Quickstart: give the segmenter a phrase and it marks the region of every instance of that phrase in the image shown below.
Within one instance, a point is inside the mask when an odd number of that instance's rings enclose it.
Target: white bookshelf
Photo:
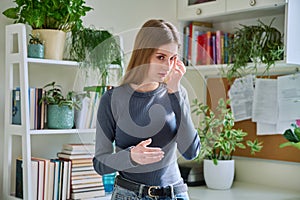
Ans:
[[[4,199],[19,199],[14,196],[15,173],[14,169],[15,157],[20,155],[13,155],[16,148],[20,148],[14,146],[14,141],[17,137],[21,138],[21,154],[23,159],[23,199],[28,200],[35,199],[33,198],[31,192],[31,159],[33,152],[33,142],[37,142],[32,137],[43,137],[47,136],[46,141],[50,135],[53,139],[49,140],[49,146],[54,145],[50,143],[56,140],[59,142],[63,142],[56,138],[68,135],[68,136],[74,137],[87,135],[87,138],[91,138],[95,132],[95,129],[64,129],[60,130],[56,129],[30,130],[29,96],[27,92],[30,86],[29,73],[30,73],[29,66],[34,65],[41,67],[52,65],[56,65],[57,67],[74,68],[76,69],[79,66],[77,62],[72,61],[43,59],[27,58],[27,39],[28,33],[25,24],[14,24],[6,26],[6,60],[5,64],[6,68],[5,83],[5,114],[4,137],[3,184]],[[21,125],[16,125],[12,124],[12,101],[11,92],[16,86],[16,81],[14,80],[16,77],[16,69],[18,70],[17,77],[21,93]],[[44,154],[48,154],[47,150],[45,150]],[[61,149],[57,149],[58,152]],[[52,69],[56,70],[57,68]]]

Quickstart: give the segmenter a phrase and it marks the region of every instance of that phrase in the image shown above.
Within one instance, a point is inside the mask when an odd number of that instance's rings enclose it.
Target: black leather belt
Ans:
[[[187,187],[186,185],[174,186],[161,187],[159,186],[150,186],[142,184],[137,183],[123,178],[119,175],[116,177],[115,184],[121,187],[134,192],[139,195],[145,196],[156,197],[169,197],[173,198],[176,194],[182,193],[187,191]]]

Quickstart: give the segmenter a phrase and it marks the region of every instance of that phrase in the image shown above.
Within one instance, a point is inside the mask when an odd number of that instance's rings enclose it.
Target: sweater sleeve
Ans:
[[[95,155],[93,159],[93,163],[95,171],[101,175],[118,171],[123,171],[135,167],[134,163],[131,162],[130,155],[130,148],[124,149],[119,149],[115,150],[114,147],[115,133],[116,127],[116,123],[113,116],[111,106],[111,93],[107,92],[102,96],[99,106],[97,115],[96,134]]]
[[[176,93],[169,94],[172,105],[172,106],[177,117],[177,138],[176,140],[178,149],[185,159],[190,160],[194,159],[198,156],[200,148],[200,139],[192,121],[191,117],[189,100],[187,94],[186,90],[185,88],[181,86],[179,91],[175,92]]]

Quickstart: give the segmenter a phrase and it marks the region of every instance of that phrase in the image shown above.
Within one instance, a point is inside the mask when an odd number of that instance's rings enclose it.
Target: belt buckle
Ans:
[[[152,189],[158,189],[161,187],[157,186],[149,186],[148,191],[148,196],[153,197],[158,197],[158,195],[152,195],[151,192]]]

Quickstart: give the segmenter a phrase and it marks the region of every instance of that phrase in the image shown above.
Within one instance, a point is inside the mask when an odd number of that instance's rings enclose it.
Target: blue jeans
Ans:
[[[111,200],[189,200],[189,197],[187,192],[182,193],[178,194],[173,198],[169,197],[155,197],[145,196],[141,197],[137,194],[134,192],[121,187],[117,185],[115,185],[114,188],[114,190],[112,194]]]

